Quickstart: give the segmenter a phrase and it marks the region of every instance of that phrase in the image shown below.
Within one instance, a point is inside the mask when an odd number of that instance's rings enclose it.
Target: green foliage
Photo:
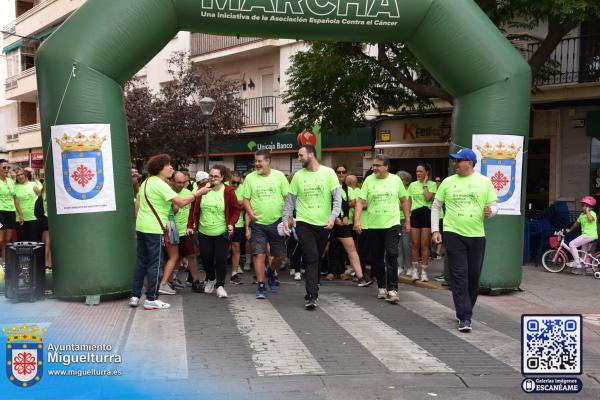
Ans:
[[[365,117],[365,113],[372,107],[383,112],[390,110],[403,111],[420,111],[433,108],[431,98],[441,98],[452,102],[452,98],[439,85],[407,49],[399,43],[347,43],[313,42],[307,51],[294,54],[289,72],[288,89],[281,98],[289,105],[290,125],[299,130],[318,122],[327,130],[343,130],[361,123]],[[535,81],[536,75],[551,75],[557,68],[547,59],[563,36],[583,21],[591,21],[600,18],[600,0],[475,0],[496,25],[506,34],[508,39],[516,41],[538,42],[539,46],[533,54],[527,54]],[[539,39],[525,33],[507,34],[509,30],[531,30],[545,20],[548,24],[548,37]]]

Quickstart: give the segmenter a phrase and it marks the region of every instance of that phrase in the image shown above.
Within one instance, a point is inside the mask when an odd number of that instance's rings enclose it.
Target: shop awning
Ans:
[[[449,155],[449,144],[444,142],[438,143],[380,143],[375,144],[375,149],[384,152],[382,153],[392,158],[447,158]]]
[[[21,38],[15,42],[3,48],[3,54],[14,50],[20,47],[25,43],[31,41],[38,41],[50,35],[57,27],[53,26],[46,29],[42,31],[27,38]]]
[[[218,156],[249,155],[260,149],[267,149],[274,153],[294,153],[298,151],[300,147],[297,140],[298,132],[281,131],[273,133],[268,132],[244,135],[243,137],[230,139],[220,137],[211,147],[210,157]],[[362,128],[354,128],[346,132],[336,133],[323,132],[322,137],[322,151],[346,151],[369,150],[373,148],[373,130],[369,127]]]

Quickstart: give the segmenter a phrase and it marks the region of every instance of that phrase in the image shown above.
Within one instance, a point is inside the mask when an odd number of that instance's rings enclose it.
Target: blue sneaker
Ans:
[[[256,293],[256,298],[259,299],[265,299],[266,297],[266,289],[264,283],[260,283],[262,284],[259,284],[258,289]]]
[[[273,272],[270,268],[267,268],[266,274],[267,278],[268,286],[271,292],[276,292],[278,288],[277,282],[275,276]]]

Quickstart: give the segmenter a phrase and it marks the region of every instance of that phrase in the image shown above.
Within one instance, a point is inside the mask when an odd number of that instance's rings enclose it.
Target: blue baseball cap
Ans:
[[[477,157],[475,153],[471,149],[467,148],[462,148],[462,149],[457,152],[458,153],[451,154],[448,156],[452,159],[458,159],[472,161],[474,166],[475,165],[477,161]]]

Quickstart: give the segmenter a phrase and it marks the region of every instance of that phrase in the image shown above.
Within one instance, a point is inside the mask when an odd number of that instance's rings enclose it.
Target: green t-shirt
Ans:
[[[17,211],[14,204],[15,188],[15,183],[11,178],[7,177],[5,181],[0,180],[0,211]]]
[[[597,222],[596,214],[594,211],[590,211],[590,214],[594,217],[593,221],[589,221],[585,213],[581,213],[577,220],[581,226],[582,235],[595,239],[598,239]]]
[[[359,198],[360,192],[360,188],[356,188],[348,187],[348,193],[349,201],[355,200]],[[349,208],[349,224],[354,224],[355,207],[351,208]]]
[[[23,215],[24,221],[32,221],[36,220],[34,211],[35,207],[35,203],[37,199],[37,196],[33,188],[36,186],[34,182],[28,182],[24,184],[17,183],[15,186],[15,193],[20,205]],[[18,215],[15,210],[17,219]]]
[[[296,212],[296,220],[318,226],[325,226],[331,215],[332,209],[332,191],[340,186],[339,182],[335,173],[332,168],[320,165],[318,170],[313,172],[303,168],[295,173],[290,186],[290,193],[297,197]]]
[[[429,202],[425,200],[424,192],[423,183],[417,180],[411,183],[408,188],[408,193],[411,199],[411,211],[420,208],[425,207],[432,208],[433,201],[433,197]],[[427,184],[429,192],[435,194],[437,187],[434,181],[428,181]]]
[[[367,222],[369,229],[386,229],[400,224],[400,198],[409,196],[400,178],[396,175],[392,174],[388,174],[387,178],[379,179],[375,175],[371,175],[365,179],[361,191],[360,198],[366,200],[369,212]]]
[[[150,202],[161,220],[163,227],[166,224],[171,206],[171,200],[177,196],[177,195],[167,183],[157,176],[151,176],[142,183],[139,190],[138,197],[140,201],[140,205],[136,220],[136,230],[143,233],[162,234],[162,229],[156,217],[150,208],[146,200],[145,191]]]
[[[187,228],[189,214],[191,206],[191,203],[179,209],[179,210],[175,215],[175,220],[178,231],[180,237],[184,236]],[[181,197],[185,197],[193,194],[188,188],[184,188],[177,194]]]
[[[441,184],[436,194],[435,198],[445,203],[444,231],[453,232],[466,237],[481,237],[485,236],[484,225],[484,209],[487,204],[497,201],[497,196],[490,179],[478,173],[474,173],[467,177],[463,177],[456,174],[445,179]]]
[[[244,219],[244,215],[245,213],[243,208],[240,204],[240,215],[235,225],[236,228],[242,228],[245,226]],[[235,191],[236,196],[238,200],[238,202],[242,200],[243,200],[244,194],[244,185],[242,184],[241,183]]]
[[[224,185],[223,184],[219,190],[212,190],[203,196],[200,204],[201,210],[199,228],[200,233],[209,236],[218,236],[227,231],[227,224],[226,226],[225,212]]]
[[[255,171],[249,174],[244,181],[244,198],[250,200],[250,204],[257,218],[256,223],[263,225],[270,225],[282,218],[283,210],[284,200],[289,191],[289,184],[287,179],[281,171],[271,169],[269,176],[260,175]]]

